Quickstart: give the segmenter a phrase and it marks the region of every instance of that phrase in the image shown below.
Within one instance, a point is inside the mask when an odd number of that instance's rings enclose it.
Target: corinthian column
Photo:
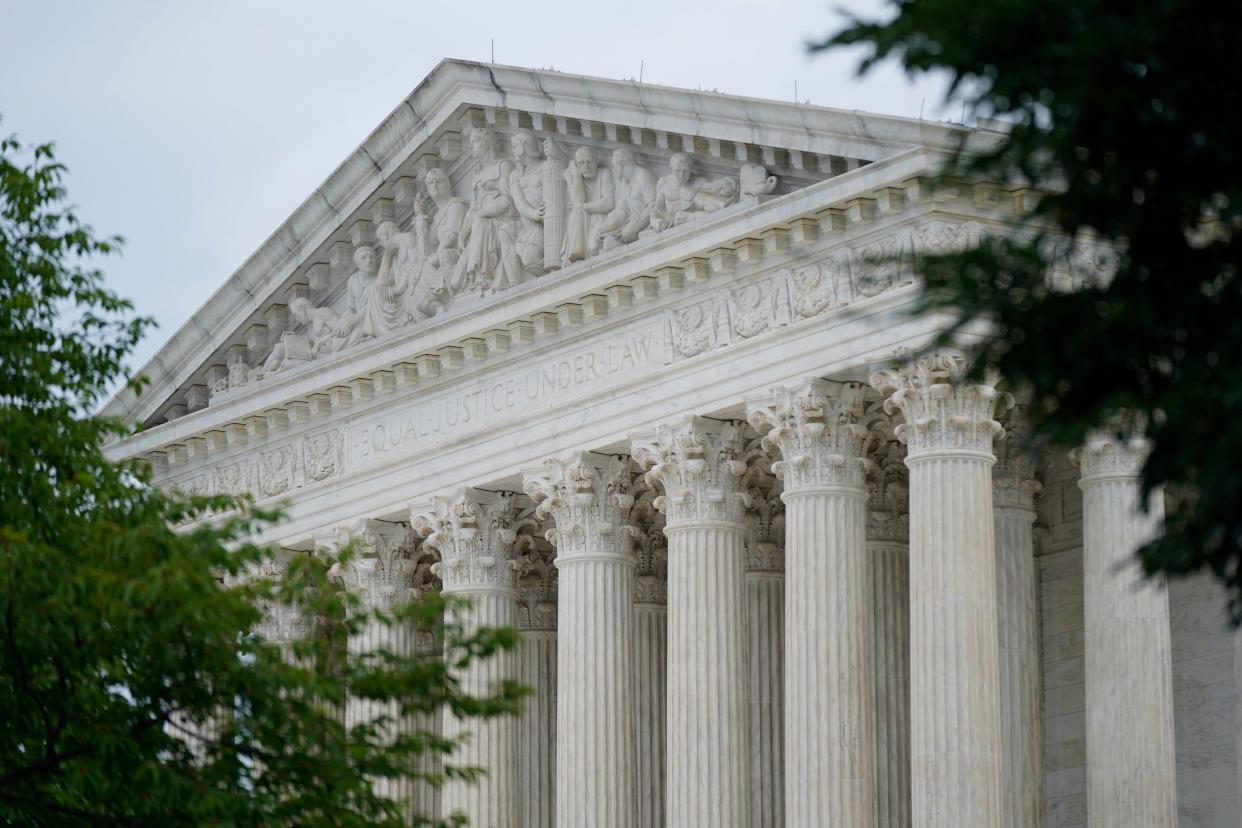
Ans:
[[[677,827],[750,828],[749,773],[746,593],[744,581],[743,516],[745,497],[739,480],[747,467],[739,458],[743,448],[738,424],[691,417],[633,440],[634,459],[649,469],[648,478],[664,490],[655,503],[667,518],[669,627],[668,658],[667,825]]]
[[[429,533],[425,544],[439,551],[442,560],[433,567],[442,580],[444,594],[469,599],[469,606],[456,612],[454,620],[469,634],[482,627],[515,626],[516,618],[515,548],[519,529],[523,526],[511,494],[465,489],[450,497],[440,497],[430,507],[412,509],[412,522],[416,532]],[[451,757],[453,767],[482,767],[486,773],[474,783],[452,777],[442,788],[442,812],[446,817],[461,812],[477,828],[519,828],[519,719],[507,715],[486,719],[459,720],[446,710],[442,722],[445,738],[460,740]],[[476,697],[494,693],[502,682],[517,679],[518,667],[515,652],[499,651],[484,659],[474,659],[456,675],[463,691]],[[445,657],[457,656],[449,650]]]
[[[1039,828],[1044,824],[1041,700],[1042,684],[1037,586],[1032,527],[1036,518],[1035,497],[1041,487],[1034,479],[1034,460],[1024,448],[1025,432],[1022,409],[1015,409],[1007,419],[1004,439],[999,442],[993,476],[994,518],[995,523],[1000,683],[1000,709],[1003,747],[1002,809],[1004,826]]]
[[[876,729],[876,822],[877,828],[910,828],[910,761],[909,536],[908,499],[908,472],[904,463],[905,450],[898,442],[884,441],[878,444],[868,476],[868,504],[866,544],[872,567],[873,621]]]
[[[346,562],[334,564],[328,575],[357,598],[357,609],[366,613],[387,613],[421,595],[414,585],[416,566],[412,556],[414,546],[412,532],[404,524],[375,520],[363,520],[346,530],[347,539],[354,544],[356,554]],[[392,623],[391,619],[372,617],[346,641],[350,660],[365,660],[382,649],[401,656],[414,656],[423,648],[416,630],[406,624]],[[402,714],[399,702],[377,702],[349,694],[345,706],[345,724],[348,729],[369,724],[384,716],[389,720],[385,737],[390,740],[411,735],[426,724],[416,717]],[[376,779],[376,792],[390,799],[403,801],[407,814],[427,813],[435,803],[417,801],[429,793],[428,787],[412,776]]]
[[[529,544],[518,561],[518,629],[522,632],[517,652],[520,666],[519,674],[522,684],[533,689],[533,695],[527,698],[520,722],[519,742],[522,754],[520,795],[521,825],[525,828],[550,828],[555,825],[556,803],[557,667],[557,570],[553,564],[554,552],[536,544]]]
[[[1086,688],[1088,818],[1093,828],[1168,828],[1178,824],[1168,601],[1163,578],[1144,578],[1134,553],[1158,532],[1164,511],[1160,493],[1153,494],[1147,512],[1141,512],[1140,472],[1147,453],[1146,442],[1137,439],[1124,442],[1098,435],[1091,437],[1080,452],[1084,539],[1084,637]]]
[[[634,508],[641,517],[643,533],[638,540],[634,596],[636,659],[635,669],[638,787],[638,828],[665,828],[665,776],[667,669],[667,539],[663,533],[664,519],[649,502],[641,501]]]
[[[634,585],[633,542],[638,533],[628,518],[634,500],[629,491],[628,459],[577,452],[562,460],[549,460],[541,471],[525,475],[525,490],[540,503],[536,515],[552,517],[557,525],[546,534],[557,547],[558,593],[566,621],[559,631],[557,731],[566,736],[557,749],[558,828],[597,826],[601,828],[633,828],[637,825],[633,671],[634,635],[632,600]]]
[[[811,379],[795,389],[774,388],[772,400],[750,405],[749,420],[765,437],[765,443],[779,448],[783,459],[772,467],[784,484],[787,577],[785,706],[787,717],[785,777],[786,818],[789,828],[810,828],[827,825],[874,826],[875,748],[873,680],[871,570],[865,548],[864,529],[866,495],[862,452],[865,429],[854,422],[862,412],[862,386]]]
[[[1000,425],[992,418],[998,395],[992,386],[965,382],[965,362],[948,354],[935,354],[903,369],[875,374],[871,383],[882,393],[891,395],[886,410],[899,409],[906,419],[895,431],[907,447],[906,463],[910,472],[910,534],[911,762],[912,824],[918,828],[1003,825],[1001,805],[1001,748],[995,548],[991,472],[995,460],[991,445]]]
[[[745,563],[748,610],[751,768],[751,800],[753,828],[781,828],[784,824],[784,680],[785,596],[784,559],[785,527],[780,482],[764,469],[767,454],[760,454],[760,461],[748,474],[751,504],[746,513]]]

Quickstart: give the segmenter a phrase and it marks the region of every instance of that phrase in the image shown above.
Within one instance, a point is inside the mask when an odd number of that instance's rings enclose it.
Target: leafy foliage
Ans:
[[[444,621],[447,599],[435,596],[383,613],[366,610],[326,577],[326,563],[309,554],[295,556],[280,582],[259,576],[272,553],[246,540],[278,517],[237,499],[166,494],[154,488],[142,463],[109,461],[101,446],[126,431],[120,422],[85,415],[124,373],[123,360],[151,324],[104,287],[101,273],[84,265],[94,256],[116,252],[121,240],[97,238],[65,205],[63,173],[49,144],[26,151],[11,137],[0,142],[0,477],[0,822],[12,825],[444,825],[457,823],[404,815],[402,805],[379,795],[377,781],[399,777],[475,776],[479,769],[426,770],[428,757],[448,753],[455,745],[424,728],[394,738],[386,729],[398,715],[422,722],[443,710],[464,718],[514,714],[523,690],[511,683],[481,699],[462,692],[451,669],[515,644],[514,630],[469,631]],[[345,641],[376,619],[432,631],[443,640],[446,658],[381,651],[345,659]],[[253,633],[267,607],[292,606],[314,621],[313,632],[285,650]],[[340,715],[348,691],[384,713],[374,721],[347,728]]]
[[[975,114],[1012,122],[1007,138],[989,150],[959,154],[946,165],[940,186],[963,176],[1041,191],[1018,234],[985,240],[974,249],[927,261],[923,308],[956,311],[963,325],[984,319],[994,333],[977,348],[978,368],[995,367],[1009,382],[1032,393],[1032,439],[1075,447],[1091,429],[1114,428],[1119,415],[1142,428],[1153,446],[1143,472],[1145,497],[1163,487],[1180,495],[1161,536],[1139,553],[1148,573],[1185,574],[1207,567],[1229,586],[1235,618],[1242,617],[1242,291],[1237,233],[1242,226],[1242,93],[1236,83],[1238,43],[1242,43],[1242,6],[1191,0],[898,0],[890,22],[855,20],[811,49],[863,47],[862,73],[886,58],[898,60],[911,73],[948,72],[951,94]],[[1087,240],[1109,242],[1119,253],[1114,276],[1063,291],[1049,286],[1048,271],[1055,257],[1080,255]]]

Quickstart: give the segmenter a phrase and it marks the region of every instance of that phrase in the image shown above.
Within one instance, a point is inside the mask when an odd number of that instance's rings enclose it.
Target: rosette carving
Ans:
[[[741,481],[747,467],[741,458],[744,446],[739,423],[690,416],[675,424],[662,426],[652,435],[633,438],[633,459],[646,469],[650,485],[662,487],[664,494],[654,499],[654,506],[666,516],[668,529],[689,523],[721,521],[742,525],[744,509],[750,502]]]

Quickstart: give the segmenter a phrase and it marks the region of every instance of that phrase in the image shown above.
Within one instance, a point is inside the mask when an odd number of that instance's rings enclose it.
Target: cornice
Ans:
[[[208,452],[219,455],[245,440],[210,440],[211,432],[232,432],[261,437],[317,415],[366,405],[374,396],[416,385],[428,389],[516,349],[583,333],[641,305],[716,288],[744,275],[813,251],[853,248],[854,256],[872,239],[893,238],[894,227],[928,218],[918,239],[903,237],[902,245],[913,248],[966,242],[968,234],[1003,227],[1009,215],[963,210],[957,205],[923,199],[916,179],[932,160],[922,151],[911,151],[768,202],[729,213],[636,248],[623,248],[545,276],[527,288],[419,327],[392,339],[368,343],[317,364],[313,370],[282,376],[170,422],[141,431],[107,447],[113,458],[143,455],[199,438],[209,442]],[[941,212],[951,224],[936,224],[933,216]],[[928,232],[944,225],[954,233]],[[260,426],[255,417],[271,420]]]
[[[794,151],[876,160],[916,145],[936,154],[953,150],[965,140],[994,141],[996,136],[935,123],[575,75],[446,59],[429,74],[169,340],[141,371],[150,381],[141,398],[126,388],[105,405],[102,413],[141,423],[159,411],[172,393],[192,379],[202,363],[251,322],[294,275],[335,240],[343,239],[348,221],[374,199],[379,189],[470,107],[490,107],[532,112],[549,118],[625,126],[672,135],[708,136],[711,140],[775,145]]]

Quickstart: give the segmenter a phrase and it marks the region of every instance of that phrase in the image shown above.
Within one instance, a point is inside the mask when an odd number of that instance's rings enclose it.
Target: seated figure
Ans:
[[[658,180],[656,191],[656,198],[651,218],[650,225],[653,230],[660,231],[697,219],[706,214],[718,211],[732,204],[737,194],[737,182],[732,178],[709,179],[695,174],[693,158],[687,154],[678,152],[670,160],[671,172]]]
[[[442,284],[437,288],[430,287],[436,281],[429,278],[427,284],[423,283],[423,259],[420,253],[417,230],[403,233],[393,221],[385,221],[379,225],[376,232],[377,240],[382,250],[378,281],[392,286],[393,293],[402,299],[406,313],[416,321],[431,317],[444,307],[445,295]]]
[[[307,362],[313,360],[323,353],[328,353],[339,348],[343,341],[337,331],[339,316],[331,307],[314,307],[305,297],[297,297],[289,304],[290,314],[297,323],[309,326],[304,334],[285,330],[262,366],[261,374],[267,376],[288,368],[292,362]]]
[[[355,271],[348,277],[346,291],[346,310],[339,319],[338,330],[345,341],[345,346],[351,346],[365,339],[383,337],[398,329],[407,317],[400,296],[395,288],[391,267],[381,274],[372,246],[361,246],[354,253]]]
[[[615,202],[613,210],[605,217],[599,229],[600,241],[604,249],[631,243],[649,226],[652,210],[656,196],[656,181],[652,173],[637,163],[632,150],[624,146],[613,151],[612,163],[615,186]]]

